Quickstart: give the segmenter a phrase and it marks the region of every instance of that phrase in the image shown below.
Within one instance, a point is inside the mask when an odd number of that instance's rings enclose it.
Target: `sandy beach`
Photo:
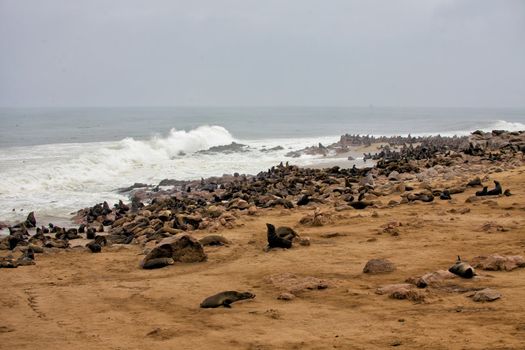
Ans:
[[[454,195],[452,201],[415,202],[389,207],[336,211],[332,204],[312,204],[292,209],[259,209],[255,216],[241,215],[232,229],[221,229],[218,233],[231,240],[231,245],[205,248],[207,262],[175,265],[155,270],[144,270],[139,267],[143,252],[139,245],[113,245],[97,255],[82,249],[37,254],[36,265],[2,270],[0,341],[4,349],[148,349],[381,349],[393,347],[412,349],[524,349],[525,343],[525,268],[508,271],[479,271],[474,279],[455,278],[422,290],[423,300],[399,300],[375,293],[378,287],[405,282],[407,278],[439,270],[448,270],[459,254],[466,262],[480,255],[524,255],[525,193],[522,187],[525,179],[525,166],[506,169],[485,166],[473,168],[458,179],[487,175],[485,181],[500,180],[505,188],[511,189],[512,196],[498,196],[469,203],[464,202],[478,189],[469,188],[463,193]],[[266,252],[266,223],[293,227],[301,236],[310,238],[311,246],[294,245],[293,249],[276,249]],[[230,308],[200,309],[199,304],[204,298],[224,290],[250,291],[256,294],[255,299],[235,303]],[[326,289],[298,291],[292,301],[276,299],[287,288],[274,282],[280,278],[289,280],[316,277],[326,284]],[[372,258],[386,258],[395,264],[396,270],[390,273],[371,275],[362,273],[365,263]],[[494,302],[478,303],[471,299],[473,292],[488,287],[495,289],[503,296]],[[318,227],[299,224],[300,219],[318,209],[331,220]],[[383,203],[399,199],[399,193],[380,198]],[[198,238],[208,235],[207,231],[196,231],[192,234]],[[396,230],[385,229],[385,224],[393,222]]]
[[[425,350],[525,350],[525,0],[420,1],[214,1],[128,1],[0,0],[0,350],[326,350],[420,349]]]

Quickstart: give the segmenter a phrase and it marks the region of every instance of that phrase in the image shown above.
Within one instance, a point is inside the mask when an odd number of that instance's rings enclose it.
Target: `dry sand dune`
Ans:
[[[435,288],[427,292],[425,301],[418,303],[375,294],[376,287],[392,283],[403,283],[406,278],[449,267],[458,255],[467,260],[485,254],[525,255],[525,167],[490,175],[512,190],[513,196],[468,203],[464,201],[477,190],[471,189],[454,196],[454,202],[436,200],[432,203],[407,204],[385,209],[352,210],[336,212],[327,204],[320,209],[333,213],[332,222],[320,227],[299,225],[300,218],[313,211],[313,207],[289,210],[260,210],[257,216],[244,216],[238,221],[242,225],[219,232],[233,241],[229,246],[206,248],[208,262],[192,264],[179,264],[156,270],[141,270],[138,265],[143,256],[138,245],[111,247],[97,254],[74,250],[38,255],[34,266],[0,270],[0,349],[7,349],[359,349],[379,349],[395,347],[409,349],[525,349],[525,268],[512,271],[477,271],[482,275],[472,280],[456,279],[450,281],[452,286],[467,288],[493,287],[502,293],[502,299],[489,303],[476,303],[464,293]],[[327,282],[328,289],[304,291],[291,301],[277,300],[280,291],[267,277],[286,273],[319,278]],[[301,235],[310,237],[312,245],[265,252],[267,222],[294,227]],[[224,290],[252,291],[257,295],[255,299],[233,303],[232,308],[201,309],[198,304],[206,297]],[[365,263],[371,258],[387,258],[396,264],[397,270],[388,274],[370,275],[361,273]],[[399,235],[379,234],[382,225],[392,221],[400,222]],[[493,221],[509,230],[490,232],[482,230],[483,223]],[[469,207],[470,212],[461,214],[449,211]],[[324,234],[336,232],[340,235],[329,238]]]

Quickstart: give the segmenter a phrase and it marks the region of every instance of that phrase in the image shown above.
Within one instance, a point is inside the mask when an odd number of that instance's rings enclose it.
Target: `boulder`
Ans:
[[[501,298],[502,294],[495,290],[490,288],[487,288],[476,292],[472,297],[474,302],[491,302]]]
[[[422,302],[425,298],[425,294],[416,288],[414,285],[405,283],[406,284],[393,284],[387,285],[380,287],[376,290],[376,294],[385,295],[385,294],[394,299],[405,299],[410,300],[416,302]]]
[[[158,258],[171,258],[176,262],[189,263],[205,261],[207,258],[202,245],[198,240],[187,234],[178,236],[165,238],[156,246],[152,250],[143,260],[143,264],[150,260]]]
[[[366,264],[363,270],[363,273],[373,274],[377,274],[393,272],[396,268],[394,264],[390,261],[386,259],[370,259]]]
[[[525,259],[521,256],[502,256],[495,254],[494,255],[484,256],[477,256],[471,260],[471,265],[476,268],[479,268],[483,270],[498,271],[511,271],[517,268],[521,268],[525,267]]]
[[[266,280],[282,291],[282,293],[291,294],[295,296],[305,291],[310,290],[314,290],[325,289],[329,287],[328,283],[324,280],[316,278],[311,276],[307,276],[301,277],[294,274],[288,273],[284,273],[272,275],[267,277]]]

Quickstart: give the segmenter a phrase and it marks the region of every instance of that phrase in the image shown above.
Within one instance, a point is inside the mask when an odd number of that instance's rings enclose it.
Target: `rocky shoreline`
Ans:
[[[356,210],[367,208],[382,209],[416,201],[431,202],[436,199],[449,200],[452,195],[463,192],[470,186],[482,186],[481,179],[459,182],[454,186],[432,186],[430,182],[437,179],[456,180],[477,172],[483,167],[498,171],[519,166],[522,162],[525,149],[525,132],[508,132],[495,130],[490,133],[473,132],[470,137],[375,137],[344,134],[338,142],[326,147],[322,146],[304,149],[304,153],[331,151],[346,152],[350,146],[378,145],[378,152],[368,157],[378,162],[371,167],[343,169],[337,166],[324,169],[301,168],[282,163],[256,175],[237,174],[192,181],[163,180],[156,186],[152,187],[145,184],[138,184],[119,190],[123,193],[130,193],[132,203],[126,204],[121,201],[111,207],[105,202],[78,211],[72,220],[77,227],[60,227],[53,225],[37,225],[34,213],[30,213],[26,221],[8,227],[10,235],[0,240],[0,250],[12,250],[16,248],[23,252],[30,248],[39,253],[47,249],[61,249],[71,247],[70,241],[77,239],[94,239],[98,234],[105,237],[105,245],[134,243],[144,247],[151,246],[177,234],[203,231],[211,233],[235,227],[238,218],[245,215],[254,216],[262,209],[273,208],[293,209],[300,206],[329,204],[335,211]],[[391,194],[399,194],[399,199],[386,202],[380,199]],[[487,188],[480,192],[478,196],[487,195]],[[503,195],[502,190],[488,194]],[[35,228],[35,234],[30,234],[30,228]],[[236,149],[243,145],[234,144]],[[507,188],[506,195],[512,194]]]

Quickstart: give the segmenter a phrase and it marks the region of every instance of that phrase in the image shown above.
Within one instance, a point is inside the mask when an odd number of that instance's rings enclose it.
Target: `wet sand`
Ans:
[[[97,255],[78,250],[36,255],[36,265],[0,270],[2,285],[0,292],[0,349],[330,349],[382,349],[395,347],[403,349],[525,349],[525,268],[512,271],[479,271],[481,276],[472,280],[454,279],[453,283],[462,287],[493,287],[503,294],[502,299],[489,303],[476,303],[464,293],[432,289],[422,304],[375,294],[376,287],[392,283],[403,283],[406,278],[450,267],[458,254],[465,260],[485,254],[525,255],[525,166],[508,171],[490,174],[489,178],[501,180],[505,188],[510,188],[514,196],[485,199],[472,203],[464,203],[479,188],[469,188],[465,193],[454,195],[452,203],[437,199],[432,203],[403,204],[392,208],[336,211],[331,204],[290,209],[260,209],[257,216],[241,216],[233,229],[218,232],[232,241],[230,246],[206,248],[208,262],[191,264],[179,264],[156,270],[141,270],[138,265],[143,256],[139,245],[114,246]],[[305,291],[290,301],[277,300],[280,290],[268,281],[268,276],[284,273],[321,278],[329,284],[328,289]],[[295,246],[289,250],[275,250],[265,253],[267,222],[294,227],[302,236],[311,237],[311,246]],[[199,304],[204,298],[224,290],[252,291],[257,295],[255,299],[233,303],[232,308],[200,309]],[[371,258],[387,258],[396,264],[397,270],[389,274],[369,275],[361,273],[365,263]],[[311,227],[298,224],[300,219],[317,208],[332,213],[332,222],[320,227]],[[402,222],[398,236],[380,232],[382,225],[392,221]],[[509,230],[504,232],[486,232],[480,228],[488,221],[493,221]],[[384,204],[393,199],[399,200],[399,194],[380,198]],[[449,211],[469,207],[470,212],[461,214]],[[340,233],[333,238],[324,238],[324,233]],[[202,237],[208,233],[196,231],[195,236]]]

